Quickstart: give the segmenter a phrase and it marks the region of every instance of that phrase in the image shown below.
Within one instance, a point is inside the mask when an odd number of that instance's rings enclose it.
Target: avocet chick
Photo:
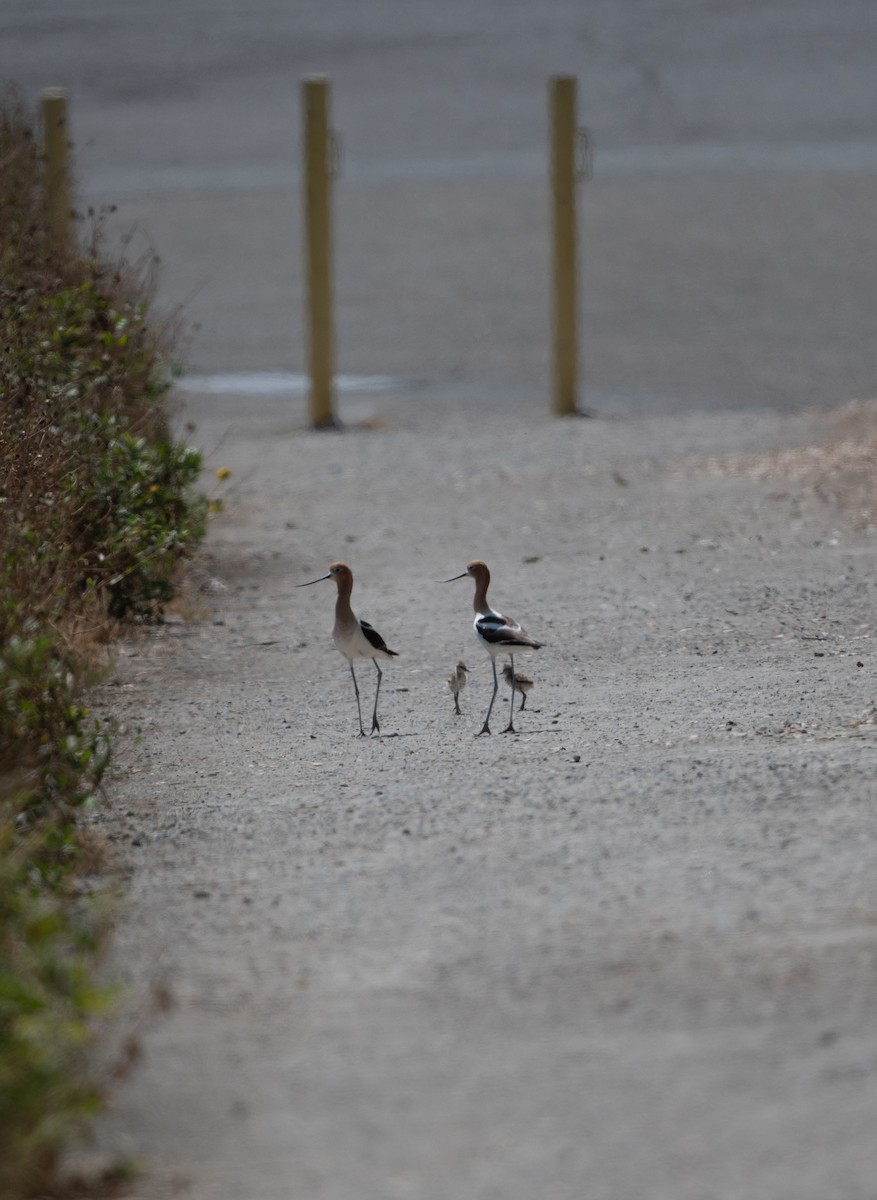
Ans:
[[[519,673],[514,673],[510,665],[505,665],[502,669],[503,676],[507,684],[523,694],[519,711],[523,711],[526,701],[527,695],[533,686],[534,682],[532,678],[526,676]]]
[[[468,668],[464,662],[461,661],[457,663],[452,674],[447,678],[447,685],[454,697],[455,711],[456,715],[462,715],[459,703],[459,696],[466,685],[467,679]]]

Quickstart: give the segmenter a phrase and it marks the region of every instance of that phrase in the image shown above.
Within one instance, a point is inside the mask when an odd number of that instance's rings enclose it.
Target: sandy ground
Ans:
[[[875,620],[877,543],[786,467],[741,473],[767,451],[837,440],[837,423],[821,416],[756,413],[552,421],[540,405],[491,406],[390,395],[348,402],[346,433],[310,433],[275,401],[188,401],[214,493],[225,495],[182,615],[124,650],[103,701],[132,729],[98,825],[115,846],[129,892],[109,969],[126,979],[135,1009],[158,982],[174,997],[171,1013],[144,1023],[141,1060],[98,1127],[97,1151],[140,1155],[149,1166],[136,1200],[180,1194],[199,1200],[581,1200],[751,1200],[874,1200],[877,1175],[877,954]],[[492,598],[548,644],[522,665],[537,681],[513,735],[476,738],[490,696],[489,661],[471,637],[471,581],[437,585],[479,555],[493,568]],[[350,672],[331,644],[333,584],[295,591],[340,557],[355,570],[354,609],[375,624],[401,656],[384,668],[380,738],[358,739]],[[461,655],[473,670],[458,718],[444,678]],[[375,673],[358,668],[367,712]]]

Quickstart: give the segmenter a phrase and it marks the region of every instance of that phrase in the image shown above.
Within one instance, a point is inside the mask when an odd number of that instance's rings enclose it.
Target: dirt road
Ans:
[[[237,410],[189,400],[211,468],[230,466],[225,512],[212,526],[204,575],[226,589],[194,593],[186,617],[127,648],[105,700],[143,735],[128,748],[100,823],[129,871],[130,898],[113,959],[137,997],[159,976],[169,984],[176,1006],[144,1036],[144,1058],[99,1128],[99,1151],[137,1153],[152,1167],[137,1197],[183,1194],[197,1200],[561,1200],[737,1200],[867,1200],[877,1178],[877,873],[875,869],[875,544],[806,488],[779,476],[760,482],[717,472],[706,459],[835,437],[831,423],[812,415],[722,414],[651,419],[553,421],[534,408],[427,406],[389,395],[350,403],[345,434],[310,434],[265,399]],[[494,569],[493,599],[548,644],[525,664],[536,680],[516,736],[476,737],[489,696],[489,663],[470,634],[471,581],[437,586],[479,555]],[[380,738],[359,740],[349,670],[331,645],[333,584],[294,590],[340,557],[355,569],[354,609],[375,624],[401,656],[384,667]],[[457,718],[444,678],[462,655],[473,671]],[[366,708],[373,674],[360,667]]]

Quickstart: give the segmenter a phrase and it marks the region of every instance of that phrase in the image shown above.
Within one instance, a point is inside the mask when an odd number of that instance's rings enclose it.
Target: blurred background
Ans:
[[[583,403],[598,412],[831,405],[877,394],[877,7],[872,0],[578,0],[144,0],[4,0],[0,7],[0,79],[35,104],[44,86],[69,89],[79,211],[116,205],[106,227],[111,242],[127,238],[130,255],[159,254],[158,312],[181,311],[189,332],[185,368],[192,374],[304,371],[300,82],[311,72],[330,76],[333,126],[343,147],[335,195],[337,371],[354,376],[388,376],[413,404],[498,398],[547,406],[549,390],[548,79],[556,73],[579,77],[579,122],[589,129],[594,146],[593,179],[580,187]]]

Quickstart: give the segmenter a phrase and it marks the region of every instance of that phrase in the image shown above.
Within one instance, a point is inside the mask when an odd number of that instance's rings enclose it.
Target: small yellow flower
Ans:
[[[229,478],[231,474],[231,470],[227,467],[223,466],[224,467],[219,467],[216,471],[216,475],[217,479],[221,480],[225,480]]]

